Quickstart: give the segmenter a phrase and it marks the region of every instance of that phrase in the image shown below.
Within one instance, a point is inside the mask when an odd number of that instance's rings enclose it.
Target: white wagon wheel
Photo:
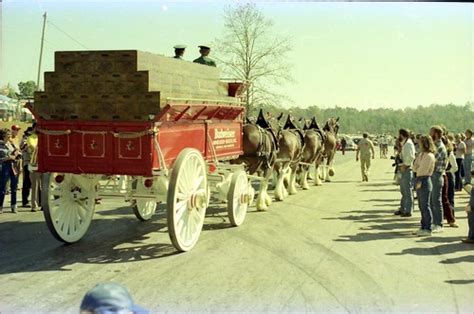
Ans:
[[[227,197],[227,205],[228,213],[230,221],[233,226],[238,226],[242,224],[245,219],[247,211],[248,206],[250,202],[249,199],[249,184],[246,173],[242,170],[232,173],[231,181]]]
[[[77,175],[69,174],[46,173],[43,175],[42,204],[45,220],[50,231],[57,240],[67,243],[73,243],[79,241],[87,231],[90,225],[95,209],[96,194],[94,180],[92,179]]]
[[[151,219],[156,210],[158,203],[154,200],[138,199],[134,199],[132,208],[135,215],[139,220],[144,221]],[[147,194],[148,188],[144,184],[143,178],[133,180],[132,184],[132,188],[134,193],[143,194]]]
[[[183,252],[191,250],[198,240],[203,224],[206,210],[208,203],[208,197],[206,167],[204,160],[200,152],[191,148],[185,148],[179,155],[173,167],[170,178],[167,199],[167,215],[169,236],[176,249]]]

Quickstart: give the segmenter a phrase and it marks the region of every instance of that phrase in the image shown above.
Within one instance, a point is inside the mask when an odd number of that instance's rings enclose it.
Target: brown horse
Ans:
[[[301,187],[305,190],[309,189],[308,178],[309,171],[311,166],[316,164],[317,160],[322,158],[323,148],[323,138],[322,133],[318,131],[319,127],[317,125],[315,118],[309,123],[304,122],[304,127],[305,131],[304,136],[304,147],[298,171],[299,173],[299,183]]]
[[[257,210],[267,210],[269,205],[271,204],[271,199],[267,191],[270,177],[272,173],[276,158],[277,146],[276,140],[270,129],[264,125],[261,127],[262,121],[257,119],[257,123],[249,123],[244,125],[243,130],[243,154],[237,160],[233,160],[232,163],[244,163],[250,175],[258,174],[262,179],[260,183],[260,187],[256,203]]]
[[[322,165],[322,179],[326,181],[326,182],[330,182],[330,177],[334,176],[334,172],[333,163],[336,152],[337,135],[339,128],[339,117],[337,118],[332,118],[328,119],[328,120],[323,128],[324,136],[323,155],[322,155],[324,159],[319,160],[321,162],[316,161],[315,176],[315,184],[318,185],[321,183],[319,175],[319,166]],[[324,166],[324,160],[327,162]]]
[[[302,155],[304,142],[303,139],[304,135],[293,123],[291,115],[289,115],[284,127],[279,133],[278,138],[279,146],[279,150],[277,154],[277,159],[274,168],[276,175],[276,180],[274,196],[276,200],[281,201],[289,194],[292,195],[297,193],[296,184],[297,169]],[[289,175],[288,191],[285,186],[285,180]]]

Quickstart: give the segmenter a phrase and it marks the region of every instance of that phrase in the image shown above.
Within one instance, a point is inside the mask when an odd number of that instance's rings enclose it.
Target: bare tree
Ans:
[[[248,82],[250,86],[245,95],[247,115],[251,114],[253,108],[256,106],[280,104],[286,97],[275,89],[284,83],[292,80],[291,73],[291,65],[287,59],[287,54],[292,50],[289,38],[280,34],[272,33],[273,23],[262,14],[254,4],[238,4],[224,9],[224,33],[222,37],[216,40],[217,59],[223,66],[224,72],[231,77]]]

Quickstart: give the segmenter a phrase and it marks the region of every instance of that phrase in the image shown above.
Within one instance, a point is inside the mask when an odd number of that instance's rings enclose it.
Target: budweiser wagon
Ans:
[[[166,203],[169,237],[178,251],[188,251],[196,244],[202,228],[211,193],[219,200],[227,202],[228,213],[231,224],[237,226],[244,222],[248,205],[253,199],[254,192],[242,167],[228,162],[242,154],[242,132],[244,108],[239,97],[244,86],[239,82],[220,82],[218,69],[158,55],[133,50],[129,51],[91,51],[55,52],[55,72],[45,72],[45,92],[36,92],[33,110],[38,121],[39,141],[39,171],[43,173],[42,205],[47,225],[54,237],[66,243],[78,242],[85,234],[92,220],[97,198],[122,197],[130,203],[137,218],[144,221],[151,219],[160,202]]]

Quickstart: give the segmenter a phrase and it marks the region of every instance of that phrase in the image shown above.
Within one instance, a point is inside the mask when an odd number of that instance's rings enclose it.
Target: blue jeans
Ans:
[[[464,159],[462,158],[457,158],[456,160],[458,168],[458,170],[455,174],[455,188],[456,190],[460,190],[463,188],[463,184],[462,179],[464,176]]]
[[[448,199],[450,204],[454,209],[455,203],[454,204],[455,195],[455,177],[453,173],[449,172],[447,172],[448,186]]]
[[[400,208],[401,213],[406,214],[411,214],[413,209],[413,195],[412,191],[413,177],[413,173],[411,169],[407,169],[407,170],[401,173],[400,186],[400,191],[402,195],[401,202],[401,210]]]
[[[465,155],[464,162],[465,185],[466,184],[471,184],[471,175],[472,159],[472,155]]]
[[[420,188],[416,190],[417,194],[418,202],[418,206],[420,210],[421,216],[421,229],[426,230],[431,230],[432,218],[432,214],[430,206],[431,198],[432,186],[431,177],[426,176],[422,177],[417,177],[417,185],[422,184]]]
[[[433,224],[439,226],[443,226],[443,218],[442,195],[442,190],[444,181],[443,174],[435,171],[431,177],[432,183],[433,189],[432,187],[431,202],[431,207],[433,218]]]
[[[468,224],[469,228],[468,235],[468,239],[474,240],[474,198],[474,189],[471,190],[471,195],[469,205],[471,206],[471,210],[472,211],[468,212]]]
[[[11,161],[7,161],[2,164],[0,179],[0,208],[4,208],[3,207],[6,191],[6,184],[10,178],[11,200],[11,208],[16,208],[17,200],[18,175],[15,175],[13,170]]]

